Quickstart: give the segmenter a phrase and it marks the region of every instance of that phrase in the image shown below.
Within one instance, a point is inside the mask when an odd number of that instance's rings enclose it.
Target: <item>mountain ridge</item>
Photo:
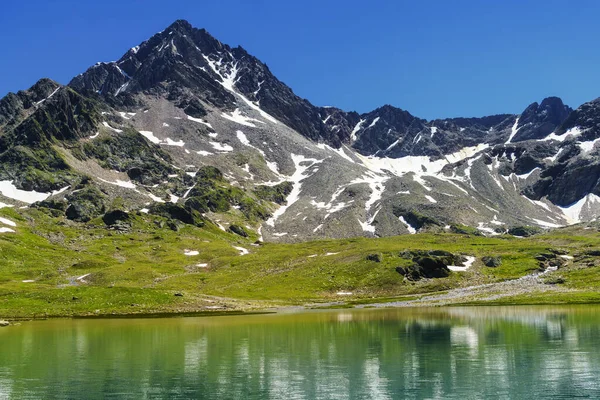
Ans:
[[[600,175],[596,143],[600,135],[600,103],[592,101],[574,111],[555,96],[530,104],[520,115],[500,114],[475,118],[422,119],[388,104],[367,113],[348,112],[334,107],[319,107],[300,97],[273,75],[266,65],[239,46],[233,48],[180,19],[161,32],[125,52],[118,61],[95,64],[64,87],[44,78],[30,89],[0,99],[0,203],[19,205],[26,196],[66,202],[64,207],[81,210],[74,219],[95,218],[118,200],[125,211],[152,209],[153,203],[172,203],[201,219],[221,226],[247,224],[263,238],[274,241],[298,241],[326,237],[383,236],[431,230],[445,230],[464,224],[492,236],[520,224],[551,228],[600,216]],[[286,181],[285,200],[274,203],[255,195]],[[99,187],[103,205],[94,204],[93,197],[78,200],[72,193],[80,187]],[[218,167],[225,180],[207,182],[194,179],[203,167]],[[249,214],[264,216],[246,223]]]

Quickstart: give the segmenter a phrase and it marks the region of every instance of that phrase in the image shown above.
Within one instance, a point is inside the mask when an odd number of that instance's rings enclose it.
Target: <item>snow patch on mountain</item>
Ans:
[[[318,146],[317,147],[323,150],[326,150],[331,151],[350,162],[355,163],[355,162],[349,155],[345,153],[344,148],[346,146],[343,146],[338,149],[336,149],[326,144],[320,143],[316,145]]]
[[[18,225],[13,221],[11,220],[6,218],[0,217],[0,223],[10,226],[15,227]]]
[[[153,132],[150,131],[140,130],[139,133],[151,142],[155,144],[172,146],[181,147],[185,146],[185,141],[181,140],[176,141],[168,137],[163,140],[162,140],[155,136]]]
[[[355,184],[364,183],[368,185],[371,191],[369,199],[365,203],[366,222],[359,221],[363,231],[374,233],[376,228],[373,225],[374,220],[380,209],[372,210],[373,206],[378,204],[382,197],[385,190],[385,184],[389,179],[390,177],[385,175],[379,174],[369,171],[363,177],[354,179],[350,184]]]
[[[97,179],[105,183],[129,189],[136,189],[136,185],[133,182],[129,181],[116,180],[115,182],[109,181],[98,177]]]
[[[300,197],[302,185],[302,181],[308,177],[307,171],[314,166],[322,162],[323,160],[308,158],[302,155],[290,154],[295,167],[295,172],[286,179],[292,183],[293,187],[289,195],[287,196],[285,205],[280,206],[266,222],[267,225],[274,227],[277,220],[286,212],[288,208],[292,206]]]
[[[151,193],[147,193],[148,197],[150,197],[154,202],[161,203],[165,203],[165,201],[161,198]]]
[[[311,200],[311,205],[318,209],[322,209],[327,211],[327,213],[324,218],[325,219],[326,219],[331,215],[343,209],[349,205],[344,202],[340,202],[336,204],[332,201],[328,203],[322,202],[317,202],[313,200]]]
[[[254,118],[249,117],[243,114],[238,107],[230,114],[223,113],[220,115],[224,118],[242,125],[255,128],[257,126],[252,122],[257,122],[263,124],[265,123]]]
[[[245,248],[237,246],[232,246],[232,247],[240,252],[240,256],[246,255],[250,253],[249,250],[248,250]]]
[[[380,117],[375,117],[377,118],[374,118],[370,125],[366,129],[374,127],[380,119]]]
[[[476,259],[475,257],[471,256],[465,256],[466,260],[463,264],[462,266],[456,266],[452,265],[448,266],[448,269],[455,272],[463,272],[469,269],[472,265]]]
[[[592,218],[600,216],[600,197],[594,194],[590,193],[578,201],[569,206],[565,207],[559,207],[563,212],[567,219],[568,223],[575,224],[583,221],[583,217],[586,213],[588,218]]]
[[[38,106],[43,103],[47,100],[53,97],[61,88],[60,86],[59,86],[47,97],[35,103],[36,106]]]
[[[479,222],[477,228],[480,231],[489,236],[495,236],[499,235],[499,233],[495,231],[496,230],[490,227],[486,225],[488,224],[484,222]]]
[[[533,169],[529,172],[524,174],[517,175],[519,174],[515,174],[516,177],[523,180],[527,180],[531,175],[537,171],[541,170],[539,169],[541,168],[537,167]]]
[[[161,143],[161,139],[160,139],[155,136],[154,136],[153,132],[149,131],[144,131],[143,130],[139,131],[139,133],[151,142],[155,144],[159,144]]]
[[[478,146],[466,147],[454,153],[446,155],[442,158],[432,161],[430,157],[426,156],[409,156],[398,158],[377,157],[369,156],[368,157],[356,154],[366,168],[376,173],[390,173],[396,176],[402,176],[410,172],[421,174],[425,173],[434,176],[441,171],[444,166],[458,162],[468,158],[488,148],[489,144],[479,144]]]
[[[600,138],[599,138],[589,141],[579,142],[577,143],[580,148],[584,153],[588,153],[592,151],[595,147],[596,144],[600,142]]]
[[[111,126],[105,121],[101,124],[107,128],[117,133],[122,133],[123,131],[119,129],[114,128]]]
[[[352,131],[350,136],[351,142],[355,142],[357,138],[357,134],[360,130],[362,126],[366,120],[365,119],[361,119],[355,126]]]
[[[425,194],[425,198],[430,202],[433,203],[437,203],[437,199],[436,201],[432,196],[426,195]]]
[[[217,61],[213,61],[206,55],[202,54],[203,58],[205,59],[212,71],[220,77],[222,81],[218,81],[223,87],[240,98],[251,108],[258,112],[262,117],[275,124],[279,124],[277,120],[263,110],[255,103],[246,98],[246,97],[235,89],[235,85],[239,79],[237,76],[238,74],[238,63],[234,62],[224,63],[222,58]],[[219,69],[222,65],[225,72],[222,73],[220,69]],[[234,57],[229,52],[229,56],[233,59]],[[228,67],[230,71],[226,71]],[[262,123],[262,121],[255,120],[257,121]]]
[[[415,234],[417,233],[417,229],[416,229],[407,222],[403,216],[400,216],[399,219],[400,222],[406,227],[410,234]]]
[[[569,136],[576,137],[580,136],[583,132],[580,127],[573,127],[565,132],[561,135],[558,135],[554,132],[549,135],[545,138],[540,140],[543,141],[548,141],[553,140],[561,142],[565,141]]]
[[[511,132],[509,137],[505,144],[509,144],[517,133],[518,133],[519,127],[518,129],[519,118],[517,118],[512,128],[511,127]]]
[[[534,221],[537,225],[548,228],[558,228],[564,226],[562,225],[553,223],[530,217],[529,219],[532,221]]]
[[[172,138],[167,137],[164,143],[160,143],[163,144],[170,146],[182,147],[185,146],[185,142],[182,141],[184,140],[180,140],[176,141],[171,139]]]
[[[561,155],[564,150],[564,148],[560,148],[554,156],[552,156],[544,158],[544,160],[550,162],[550,163],[554,163],[559,156]]]
[[[215,150],[225,152],[231,152],[234,150],[233,147],[227,144],[216,142],[211,141],[210,144]]]
[[[200,123],[212,129],[212,125],[206,121],[200,118],[196,118],[188,115],[186,115],[188,120],[194,121],[195,122]],[[168,126],[168,125],[169,124],[165,125]],[[164,124],[163,125],[164,127]]]
[[[118,113],[121,117],[125,119],[130,120],[131,118],[132,117],[136,115],[136,113],[128,112],[122,112],[118,111]]]
[[[44,193],[33,191],[27,191],[18,189],[13,183],[13,181],[5,180],[0,182],[0,193],[4,196],[8,198],[26,203],[31,204],[35,202],[42,201],[46,199],[55,193],[59,193],[57,192]]]

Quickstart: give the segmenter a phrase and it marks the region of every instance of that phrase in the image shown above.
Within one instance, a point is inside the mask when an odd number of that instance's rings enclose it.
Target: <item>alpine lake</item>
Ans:
[[[0,329],[0,399],[99,399],[104,398],[149,399],[449,399],[545,399],[600,398],[600,306],[556,306],[396,308],[304,311],[283,311],[278,313],[234,316],[115,319],[60,319],[28,322]]]

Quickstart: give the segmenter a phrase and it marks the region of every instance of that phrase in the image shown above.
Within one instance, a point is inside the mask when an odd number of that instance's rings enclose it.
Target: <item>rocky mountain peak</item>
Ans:
[[[390,123],[399,123],[411,122],[416,119],[417,119],[421,122],[425,123],[426,121],[422,119],[418,118],[414,116],[409,112],[403,109],[387,104],[375,110],[374,113],[376,113],[385,119],[391,119]]]
[[[418,118],[406,111],[396,107],[387,104],[369,113],[365,114],[361,116],[362,123],[359,130],[356,134],[357,138],[352,146],[365,155],[384,155],[394,157],[410,154],[414,146],[419,144],[421,139],[416,138],[418,134],[425,129],[426,121]]]
[[[562,102],[561,98],[556,97],[548,97],[543,100],[541,104],[535,102],[528,106],[519,117],[519,121],[517,127],[518,130],[514,136],[511,142],[517,142],[521,141],[545,138],[564,122],[573,110]]]
[[[570,114],[556,131],[556,135],[561,135],[564,133],[574,129],[581,133],[581,139],[586,140],[591,140],[600,137],[600,98],[584,103]]]
[[[185,34],[190,32],[195,29],[193,27],[187,20],[183,19],[179,19],[175,21],[164,31],[175,31],[180,32],[183,34]],[[204,29],[200,29],[198,30],[204,31]]]
[[[22,90],[16,93],[10,93],[0,100],[0,133],[4,125],[14,125],[18,123],[37,107],[42,104],[45,100],[54,95],[61,85],[54,81],[48,78],[42,78],[35,83],[32,87],[27,90]]]
[[[540,106],[540,108],[553,108],[559,110],[559,112],[562,111],[570,109],[571,108],[565,105],[560,97],[553,96],[549,96],[551,97],[544,98]]]
[[[56,82],[49,78],[42,78],[35,83],[27,92],[27,93],[33,102],[38,102],[48,97],[53,92],[62,85]]]

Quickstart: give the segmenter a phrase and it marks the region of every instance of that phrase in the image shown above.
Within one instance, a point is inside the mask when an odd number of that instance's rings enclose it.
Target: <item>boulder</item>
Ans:
[[[519,226],[517,227],[513,227],[508,230],[508,234],[515,236],[524,237],[529,237],[542,232],[541,228],[530,226]]]
[[[568,255],[569,253],[569,251],[561,249],[550,248],[546,249],[551,253],[557,255]]]
[[[447,268],[447,264],[445,259],[438,257],[434,257],[427,256],[423,257],[418,257],[413,260],[415,262],[415,266],[419,265],[421,272],[422,276],[428,278],[438,278],[445,277],[449,276],[450,272],[451,271]]]
[[[412,259],[414,265],[406,267],[398,267],[394,270],[409,280],[418,280],[422,278],[441,278],[450,276],[450,270],[447,266],[456,265],[463,265],[468,259],[464,256],[459,254],[457,255],[444,250],[404,250],[398,255],[405,259]]]
[[[442,278],[450,275],[450,271],[443,259],[437,257],[424,256],[420,257],[416,257],[413,259],[414,263],[412,266],[404,267],[398,267],[394,270],[406,278],[415,281],[424,278]]]
[[[380,263],[382,260],[382,255],[377,253],[373,253],[366,256],[366,260],[375,262]]]
[[[65,212],[68,219],[80,222],[87,222],[94,218],[99,216],[105,212],[107,196],[94,186],[86,186],[85,188],[66,196],[70,204]]]
[[[130,218],[129,214],[127,212],[120,210],[114,210],[107,212],[102,218],[104,223],[108,226],[116,225],[117,223],[121,223],[128,222]]]
[[[498,267],[502,264],[502,260],[500,256],[484,256],[486,257],[482,257],[482,261],[486,267],[494,268]]]
[[[166,218],[180,221],[184,223],[201,227],[204,226],[204,221],[201,215],[193,210],[189,210],[179,205],[172,203],[154,203],[149,210],[150,214],[162,216]]]
[[[450,231],[453,233],[468,235],[480,236],[484,236],[482,233],[475,228],[470,227],[465,225],[457,224],[451,224],[450,227]]]
[[[413,256],[413,252],[412,252],[409,250],[404,250],[398,254],[402,258],[407,259],[411,259]]]

